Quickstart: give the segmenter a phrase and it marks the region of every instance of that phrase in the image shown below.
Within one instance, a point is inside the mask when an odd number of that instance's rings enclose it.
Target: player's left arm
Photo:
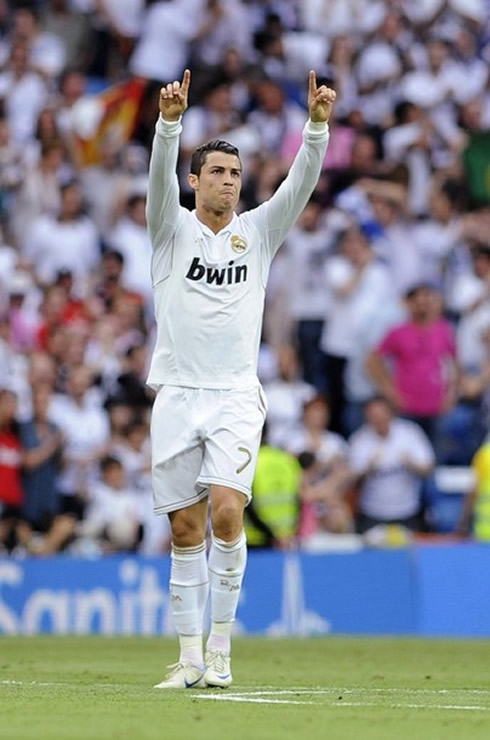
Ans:
[[[309,79],[308,102],[309,118],[303,132],[303,143],[294,161],[286,178],[273,196],[263,206],[268,248],[272,256],[281,244],[289,230],[304,209],[318,181],[326,151],[329,137],[328,123],[336,96],[335,91],[323,85],[317,86],[315,71],[310,71]]]

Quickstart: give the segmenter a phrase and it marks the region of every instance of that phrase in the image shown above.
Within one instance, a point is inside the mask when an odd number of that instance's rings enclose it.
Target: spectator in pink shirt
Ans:
[[[390,330],[378,346],[368,357],[366,363],[367,370],[385,398],[404,416],[418,422],[430,439],[434,440],[436,422],[439,416],[453,406],[457,378],[455,341],[451,324],[441,316],[439,294],[430,284],[417,284],[406,293],[406,302],[409,314],[408,320]]]

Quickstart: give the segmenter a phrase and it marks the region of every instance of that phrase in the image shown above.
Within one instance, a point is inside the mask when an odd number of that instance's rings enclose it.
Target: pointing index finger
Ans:
[[[187,96],[188,90],[190,85],[191,73],[189,69],[185,69],[183,76],[181,87],[182,92]]]
[[[317,92],[316,74],[314,70],[310,70],[309,77],[309,91],[310,95],[314,95]]]

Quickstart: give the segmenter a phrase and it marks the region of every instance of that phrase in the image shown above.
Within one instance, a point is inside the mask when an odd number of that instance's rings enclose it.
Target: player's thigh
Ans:
[[[159,464],[183,452],[196,446],[199,441],[194,427],[192,415],[192,389],[175,386],[162,386],[157,393],[152,409],[150,430],[151,442],[152,462]]]
[[[152,480],[154,511],[158,514],[168,513],[192,506],[207,495],[207,488],[197,484],[197,479],[202,466],[203,456],[203,446],[194,428],[191,410],[192,404],[188,397],[188,389],[169,386],[163,386],[158,393],[153,407],[151,425],[152,461]]]
[[[205,446],[204,455],[199,481],[214,486],[230,488],[245,495],[248,501],[251,495],[251,488],[257,461],[266,410],[262,389],[252,389],[248,391],[230,391],[224,394],[215,415],[214,422],[208,430]]]

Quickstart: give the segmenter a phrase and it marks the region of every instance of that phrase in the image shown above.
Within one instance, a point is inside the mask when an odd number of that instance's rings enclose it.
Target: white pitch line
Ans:
[[[434,695],[461,694],[474,694],[488,696],[490,697],[490,690],[484,689],[473,689],[461,688],[447,689],[443,688],[439,689],[423,688],[383,688],[375,687],[371,688],[365,687],[352,688],[340,687],[323,687],[307,688],[303,687],[284,689],[279,689],[272,687],[262,687],[258,689],[241,689],[238,695],[248,695],[252,696],[271,695],[306,694],[308,695],[336,693],[353,694],[390,694],[421,695],[425,696]]]
[[[276,704],[285,705],[314,705],[332,708],[343,707],[372,707],[390,709],[415,709],[428,710],[430,709],[460,711],[490,711],[490,707],[486,707],[477,705],[454,705],[399,703],[386,705],[375,702],[362,701],[360,702],[351,702],[339,701],[322,705],[312,701],[308,701],[285,699],[269,699],[248,694],[203,694],[193,693],[192,698],[218,701],[244,703]]]
[[[44,682],[33,680],[29,681],[15,680],[10,680],[6,679],[4,680],[0,680],[0,685],[24,687],[42,687],[65,688],[72,688],[76,690],[80,690],[80,684],[72,682]],[[107,688],[111,689],[118,688],[127,688],[130,684],[104,683],[98,683],[96,684],[83,684],[83,686],[87,686],[101,688]]]
[[[241,696],[237,695],[200,694],[199,694],[193,694],[193,698],[209,700],[234,702],[241,703],[273,704],[288,705],[315,705],[317,702],[285,699],[269,699],[261,697],[255,697],[248,695]]]
[[[375,702],[348,702],[341,701],[328,705],[330,707],[340,707],[344,706],[349,707],[368,707],[402,709],[408,708],[411,709],[425,709],[452,710],[475,711],[490,711],[490,707],[475,705],[452,705],[430,704],[399,703],[386,705]]]
[[[188,694],[193,698],[218,701],[225,701],[241,703],[251,703],[289,705],[300,705],[338,707],[373,707],[399,709],[432,709],[456,711],[490,711],[490,707],[475,705],[412,703],[383,704],[379,702],[361,701],[336,701],[323,705],[317,702],[304,699],[272,698],[278,696],[282,697],[291,696],[325,696],[339,694],[351,695],[368,694],[376,694],[380,697],[401,694],[427,697],[431,696],[471,694],[489,696],[490,691],[483,689],[434,689],[372,688],[318,687],[310,689],[303,687],[284,689],[277,689],[271,686],[257,689],[246,689],[225,694],[193,692]],[[79,684],[67,682],[56,682],[26,681],[11,679],[0,680],[0,685],[31,688],[40,687],[66,688],[79,689]],[[90,686],[103,689],[128,688],[129,684],[98,683]]]

